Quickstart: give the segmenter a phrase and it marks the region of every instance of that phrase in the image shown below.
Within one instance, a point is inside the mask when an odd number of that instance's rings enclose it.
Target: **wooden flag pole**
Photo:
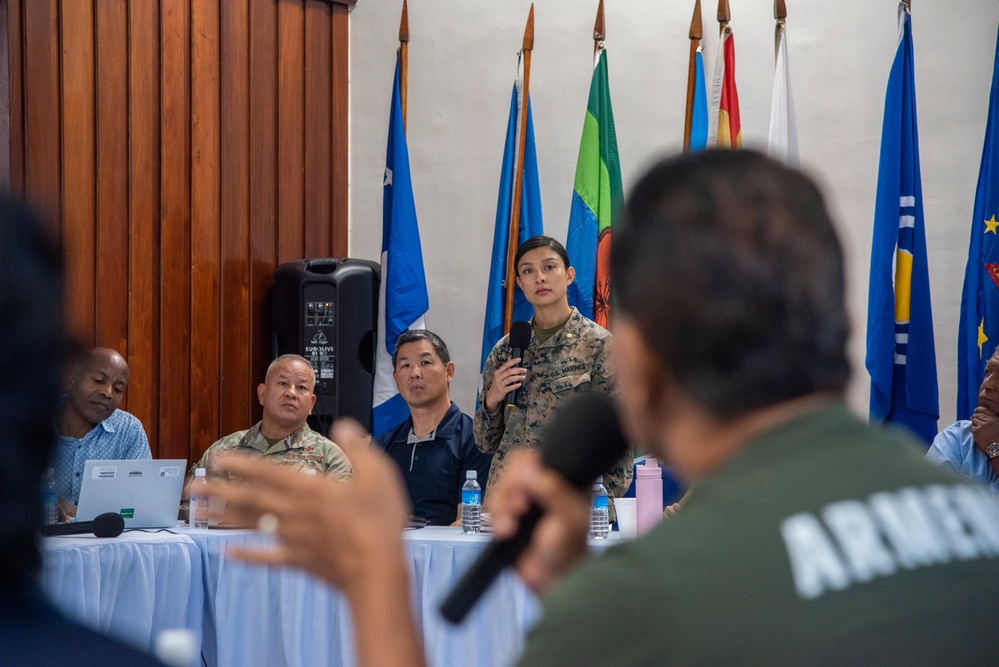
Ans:
[[[690,46],[688,70],[688,77],[683,142],[683,153],[689,153],[692,128],[693,111],[696,83],[696,55],[702,35],[701,5],[699,0],[695,0],[695,5],[689,31]]]
[[[518,148],[514,179],[514,189],[509,228],[509,239],[507,257],[504,310],[504,334],[508,334],[512,323],[514,301],[516,270],[514,260],[519,243],[519,231],[523,184],[524,153],[526,148],[527,114],[529,99],[531,56],[534,44],[534,6],[532,2],[524,34],[522,47],[523,67],[523,86],[518,114],[519,126]]]
[[[404,133],[406,132],[407,120],[408,76],[408,48],[409,38],[407,0],[403,0],[403,5],[399,31],[400,79],[400,98]]]
[[[787,12],[784,0],[774,0],[774,17],[776,22],[775,29],[775,63],[779,54],[779,50],[782,31],[785,27]]]

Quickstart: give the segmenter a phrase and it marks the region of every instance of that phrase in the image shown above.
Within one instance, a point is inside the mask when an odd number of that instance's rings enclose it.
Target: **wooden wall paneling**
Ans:
[[[63,147],[62,181],[64,215],[63,222],[67,331],[84,347],[94,346],[96,339],[96,259],[97,237],[95,118],[95,37],[94,6],[92,0],[79,0],[63,4],[61,16],[62,125]],[[104,289],[123,289],[122,285],[104,285]]]
[[[305,69],[304,34],[304,9],[303,0],[279,2],[278,11],[278,191],[278,264],[302,258],[304,254],[304,95]]]
[[[22,7],[23,17],[24,70],[26,79],[30,79],[30,85],[24,89],[25,155],[25,194],[61,241],[61,173],[60,116],[59,29],[57,0],[31,0]]]
[[[97,217],[96,307],[97,319],[96,338],[97,344],[115,349],[127,357],[128,311],[129,206],[128,177],[128,29],[126,0],[101,0],[96,7],[97,147],[96,175],[97,183]],[[127,393],[120,407],[128,409]]]
[[[221,101],[222,115],[221,144],[221,212],[222,330],[224,338],[220,343],[221,351],[219,433],[224,434],[249,427],[252,423],[251,400],[255,400],[251,374],[251,331],[249,249],[249,150],[251,139],[249,128],[249,11],[247,3],[223,3],[221,19]]]
[[[252,0],[249,4],[250,22],[249,84],[254,96],[249,109],[250,136],[252,140],[249,147],[250,298],[251,318],[251,388],[262,381],[271,356],[271,321],[270,294],[277,255],[277,133],[278,80],[277,31],[277,4],[268,0]],[[253,421],[259,420],[261,412],[259,404],[251,393]]]
[[[349,8],[344,5],[337,5],[332,8],[332,114],[332,162],[331,166],[332,208],[332,255],[336,257],[346,257],[348,252],[348,234],[349,130],[348,124],[349,116]]]
[[[158,394],[159,368],[157,352],[159,348],[159,139],[159,17],[157,5],[150,2],[132,2],[129,6],[129,114],[129,203],[130,241],[129,245],[128,360],[130,367],[129,409],[144,425],[154,453],[158,451],[159,434],[158,421]]]
[[[219,281],[220,232],[220,75],[219,0],[191,0],[191,149],[192,153],[191,200],[192,295],[190,404],[191,454],[205,450],[219,436],[219,350],[227,341],[220,336]]]
[[[187,458],[191,457],[189,428],[190,378],[191,246],[190,241],[190,122],[189,5],[187,1],[165,1],[161,5],[160,34],[161,62],[160,95],[160,132],[161,178],[160,183],[161,263],[160,326],[159,457],[164,458]]]
[[[332,192],[331,169],[332,137],[332,99],[331,72],[332,68],[331,31],[332,6],[319,0],[305,0],[305,70],[308,75],[305,80],[304,101],[305,160],[304,169],[304,230],[305,240],[304,254],[308,257],[331,257],[331,204]]]
[[[3,0],[3,7],[6,17],[6,26],[9,81],[9,125],[10,129],[9,142],[10,155],[9,159],[10,179],[9,183],[12,194],[23,196],[25,167],[24,162],[23,81],[23,14],[21,10],[21,0]]]
[[[15,197],[23,198],[24,159],[23,146],[24,139],[23,112],[23,30],[20,0],[2,0],[2,6],[5,35],[4,45],[6,50],[8,75],[8,95],[9,107],[8,112],[9,134],[9,190]]]
[[[7,0],[0,0],[0,189],[7,192],[10,188],[11,165],[10,160],[10,90],[10,76],[9,43],[8,4]]]

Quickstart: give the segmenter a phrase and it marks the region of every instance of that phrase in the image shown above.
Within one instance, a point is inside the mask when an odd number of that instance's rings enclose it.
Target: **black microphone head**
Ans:
[[[93,532],[95,536],[104,538],[120,536],[124,529],[124,521],[121,515],[113,512],[107,512],[96,516],[93,521]]]
[[[532,328],[530,322],[524,321],[516,321],[511,324],[509,336],[509,344],[511,348],[522,350],[528,347],[531,338]]]
[[[586,393],[572,399],[559,409],[550,422],[541,439],[542,459],[545,465],[559,473],[580,490],[588,488],[598,476],[604,473],[626,454],[628,444],[623,432],[612,400],[603,394]]]

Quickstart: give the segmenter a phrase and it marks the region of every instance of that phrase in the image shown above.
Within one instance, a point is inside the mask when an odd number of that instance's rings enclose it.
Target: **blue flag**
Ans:
[[[506,288],[505,284],[508,263],[513,261],[514,257],[507,257],[508,251],[517,152],[519,136],[519,82],[514,84],[502,163],[487,294],[480,365],[480,369],[484,366],[486,358],[496,343],[504,334],[504,324],[503,320]],[[544,234],[533,122],[530,104],[528,99],[526,118],[527,122],[523,169],[523,181],[517,246],[533,236]],[[509,287],[515,290],[514,298],[513,321],[530,319],[533,314],[533,307],[526,299],[520,288],[515,284]]]
[[[866,366],[871,376],[870,418],[872,422],[888,422],[905,427],[928,443],[936,436],[939,407],[919,160],[912,41],[908,9],[905,3],[899,3],[899,39],[887,86],[874,221],[868,307]]]
[[[701,47],[697,47],[695,58],[695,87],[690,139],[690,152],[702,150],[706,147],[709,129],[709,124],[704,67]]]
[[[999,81],[999,37],[998,35],[984,144],[977,186],[968,256],[960,312],[958,352],[958,384],[957,419],[969,419],[978,403],[978,392],[984,377],[984,365],[994,352],[999,341],[999,241],[997,237],[999,206],[999,191],[994,180],[999,176],[999,144],[995,133],[999,122],[999,109],[996,98]]]
[[[373,404],[373,434],[378,435],[403,422],[409,415],[408,406],[399,394],[393,376],[391,357],[397,337],[409,328],[425,328],[424,317],[429,308],[429,302],[411,180],[407,143],[403,126],[400,96],[400,67],[397,59],[392,97],[383,190],[383,232],[381,254],[381,278],[380,282]]]

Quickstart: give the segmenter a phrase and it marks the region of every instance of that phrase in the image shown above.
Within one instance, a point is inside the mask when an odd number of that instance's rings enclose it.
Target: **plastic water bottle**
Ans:
[[[155,636],[154,653],[157,658],[169,667],[197,667],[200,663],[200,648],[196,634],[193,630],[186,628],[172,628],[162,630]]]
[[[636,466],[636,526],[638,536],[644,535],[662,520],[663,506],[663,488],[662,471],[656,459],[648,456],[644,464]]]
[[[477,470],[466,470],[466,481],[462,487],[462,530],[466,533],[481,533],[481,488],[477,480]]]
[[[589,537],[593,539],[607,539],[610,530],[609,521],[608,494],[606,489],[602,482],[602,476],[597,478],[592,490],[592,504],[590,522]]]
[[[198,467],[195,471],[195,477],[191,484],[189,492],[190,498],[190,514],[192,527],[200,529],[208,527],[209,521],[209,499],[205,491],[205,486],[207,485],[206,470]]]
[[[49,525],[58,523],[58,511],[57,506],[58,496],[54,478],[54,468],[48,468],[44,477],[41,493],[42,511],[43,525]]]

